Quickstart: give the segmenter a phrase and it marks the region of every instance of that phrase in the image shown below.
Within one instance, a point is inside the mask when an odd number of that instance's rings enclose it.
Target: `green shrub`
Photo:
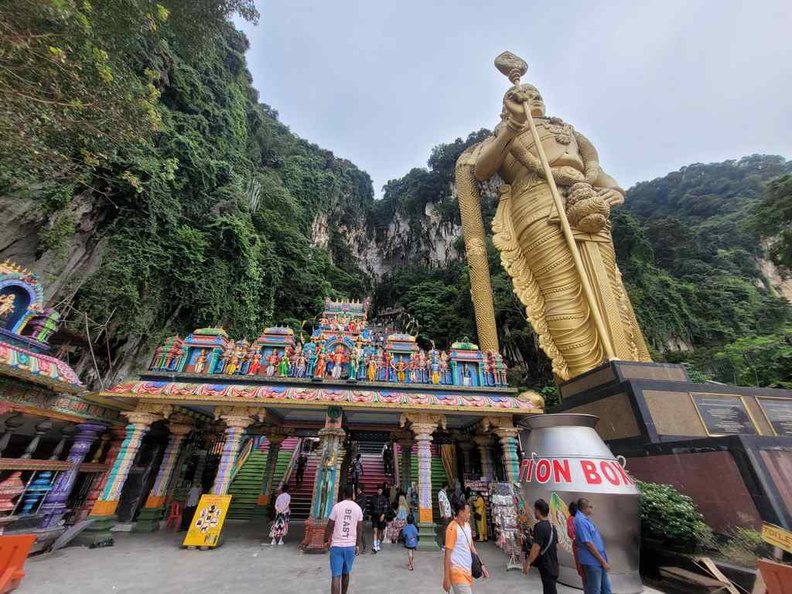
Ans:
[[[685,552],[691,552],[698,548],[709,546],[713,541],[712,530],[704,523],[703,518],[690,497],[680,494],[673,486],[637,481],[637,485],[641,493],[641,517],[642,539],[657,541],[668,547]]]

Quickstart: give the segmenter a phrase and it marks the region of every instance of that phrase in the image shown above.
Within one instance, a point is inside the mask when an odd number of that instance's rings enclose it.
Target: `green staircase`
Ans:
[[[431,487],[432,499],[433,517],[435,522],[439,522],[440,516],[437,494],[448,479],[442,460],[439,456],[433,456],[431,460],[431,467],[432,489]],[[414,451],[410,460],[410,483],[414,482],[417,487],[418,481],[418,462],[417,455]],[[399,468],[402,468],[401,453],[397,455],[399,464]]]
[[[258,450],[253,450],[234,478],[228,492],[232,497],[227,519],[239,519],[246,520],[250,518],[259,496],[266,464],[267,454]]]
[[[227,519],[252,520],[264,480],[268,452],[262,452],[255,449],[250,455],[231,483],[228,493],[233,495],[229,509]],[[275,480],[273,484],[277,485],[282,478],[286,468],[292,456],[292,450],[280,450],[275,470]]]

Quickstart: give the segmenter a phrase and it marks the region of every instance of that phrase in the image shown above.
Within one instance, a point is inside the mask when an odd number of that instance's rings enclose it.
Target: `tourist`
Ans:
[[[419,501],[418,492],[414,482],[410,484],[409,493],[409,502],[411,512],[415,517],[418,513],[419,509]]]
[[[406,524],[406,522],[409,512],[406,496],[403,491],[399,491],[395,519],[391,522],[390,529],[391,542],[394,543],[398,542],[401,533]]]
[[[418,531],[414,523],[414,517],[412,514],[408,514],[406,521],[407,522],[402,531],[403,538],[405,547],[408,551],[408,567],[410,571],[414,570],[414,553],[417,547],[418,541]]]
[[[183,512],[180,527],[180,531],[188,530],[194,516],[202,493],[202,489],[200,483],[195,483],[191,488],[188,493]]]
[[[305,471],[308,459],[306,453],[302,451],[297,461],[296,470],[296,484],[297,488],[301,487],[303,483]]]
[[[567,534],[572,543],[576,543],[576,536],[574,523],[575,517],[578,512],[578,506],[576,501],[570,502],[568,507],[569,515],[566,522]],[[573,544],[572,550],[575,564],[578,575],[581,577],[582,582],[585,587],[585,574],[579,560],[577,546]]]
[[[469,498],[470,505],[473,511],[477,540],[482,541],[487,541],[488,539],[486,503],[481,493],[482,492],[477,492]]]
[[[375,554],[381,550],[381,543],[384,536],[384,530],[386,526],[385,515],[388,508],[388,501],[383,493],[383,486],[378,486],[376,495],[371,499],[371,511],[373,531],[373,543],[372,552]]]
[[[271,545],[284,545],[283,539],[288,531],[290,515],[290,505],[291,497],[289,493],[289,485],[284,483],[281,487],[281,492],[278,496],[275,502],[275,519],[272,525],[270,536],[272,538]]]
[[[357,488],[356,500],[363,513],[363,528],[361,538],[361,547],[360,554],[366,554],[367,550],[365,526],[365,522],[370,519],[369,499],[365,492],[365,486],[361,484]]]
[[[472,540],[471,528],[469,524],[470,516],[470,506],[462,502],[457,502],[454,506],[454,519],[448,525],[445,532],[444,572],[443,585],[443,590],[448,593],[453,589],[453,594],[472,594],[474,579],[472,574],[473,554],[478,555]],[[488,578],[486,567],[482,565],[483,577]]]
[[[354,487],[348,484],[344,488],[342,501],[334,505],[331,511],[325,531],[325,547],[329,552],[331,572],[331,594],[347,594],[350,576],[355,556],[359,554],[362,536],[363,513],[358,504],[353,501]]]
[[[445,533],[452,517],[452,510],[450,502],[448,498],[447,491],[449,487],[448,483],[444,483],[438,494],[438,502],[441,519],[441,548],[444,548]]]
[[[548,519],[550,509],[548,503],[542,499],[538,499],[534,505],[534,516],[537,521],[533,529],[533,543],[523,568],[524,575],[528,575],[531,566],[535,565],[539,572],[543,587],[543,594],[557,594],[556,583],[559,572],[559,567],[557,555],[557,544],[558,540],[556,530]]]
[[[390,442],[388,442],[383,446],[382,457],[383,461],[384,471],[386,475],[392,475],[393,473],[392,465],[393,461],[393,450]]]
[[[356,458],[352,463],[350,467],[350,481],[354,486],[358,485],[363,474],[363,466],[361,460],[361,454],[357,454]]]
[[[578,510],[574,517],[574,526],[576,537],[575,543],[578,553],[578,558],[585,576],[584,590],[585,594],[611,594],[611,586],[608,574],[610,567],[602,538],[598,530],[590,518],[593,512],[593,507],[587,499],[581,498],[577,503]]]

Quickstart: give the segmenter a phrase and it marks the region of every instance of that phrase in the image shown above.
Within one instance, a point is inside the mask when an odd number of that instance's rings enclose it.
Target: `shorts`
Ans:
[[[331,571],[332,577],[340,577],[351,573],[352,568],[355,557],[355,547],[339,547],[331,546],[329,552]]]
[[[473,590],[471,585],[467,582],[462,582],[458,583],[452,583],[452,590],[454,594],[472,594]]]
[[[379,530],[383,530],[385,529],[387,524],[386,520],[380,520],[376,517],[372,519],[372,525],[374,529]]]

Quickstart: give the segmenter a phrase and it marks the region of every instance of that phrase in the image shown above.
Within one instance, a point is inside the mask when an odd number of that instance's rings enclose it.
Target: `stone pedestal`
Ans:
[[[311,554],[318,554],[326,552],[324,545],[324,536],[328,520],[316,520],[309,518],[305,523],[305,534],[300,546],[303,552]]]

